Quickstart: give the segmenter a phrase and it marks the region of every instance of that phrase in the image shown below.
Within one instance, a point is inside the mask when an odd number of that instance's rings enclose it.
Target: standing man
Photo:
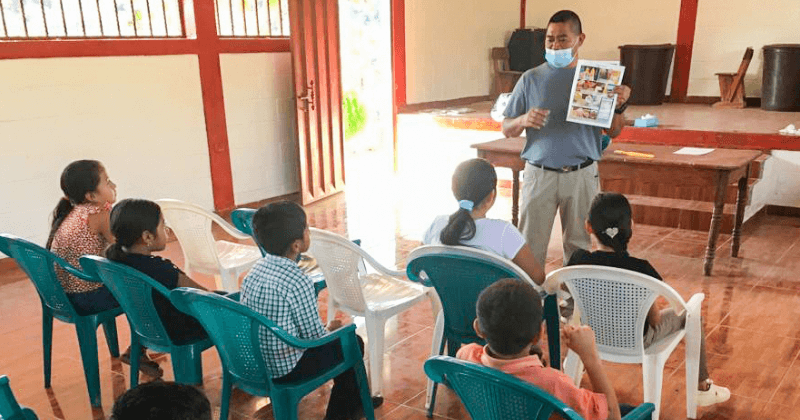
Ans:
[[[527,140],[521,156],[527,161],[524,172],[520,229],[531,247],[538,262],[544,267],[550,237],[556,212],[560,213],[563,237],[564,261],[568,261],[575,249],[591,249],[591,240],[584,226],[591,201],[600,189],[597,161],[601,158],[602,151],[601,144],[602,128],[566,121],[571,88],[578,61],[578,51],[585,39],[578,14],[568,10],[561,10],[549,19],[545,42],[547,62],[524,73],[516,85],[504,114],[502,130],[505,137],[518,137],[525,131]],[[620,85],[613,91],[618,94],[617,106],[611,127],[606,132],[612,138],[619,134],[624,123],[623,115],[631,89]]]

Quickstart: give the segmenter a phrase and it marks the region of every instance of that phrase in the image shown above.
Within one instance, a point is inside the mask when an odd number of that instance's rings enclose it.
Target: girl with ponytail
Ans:
[[[110,228],[117,241],[105,251],[108,259],[127,265],[147,275],[170,290],[179,287],[189,287],[207,290],[192,280],[169,260],[152,254],[166,249],[167,235],[163,214],[157,203],[142,199],[124,199],[113,207],[110,217]],[[176,309],[167,298],[154,290],[152,296],[154,306],[161,319],[170,338],[177,343],[184,343],[208,336],[205,331],[196,319]]]
[[[460,245],[469,246],[497,254],[512,261],[521,268],[538,284],[542,284],[544,280],[544,273],[540,264],[536,262],[531,249],[525,241],[518,229],[508,222],[503,220],[486,218],[486,214],[495,202],[497,178],[494,166],[484,159],[470,159],[458,165],[452,179],[452,190],[459,207],[454,214],[437,217],[424,235],[423,243],[428,244]]]
[[[109,211],[116,198],[116,186],[109,178],[103,165],[95,160],[81,160],[70,163],[61,174],[60,184],[64,195],[60,200],[54,211],[50,234],[46,246],[50,250],[78,268],[81,255],[102,255],[109,243],[113,243],[114,239],[109,229]],[[111,294],[101,283],[81,280],[58,268],[57,275],[65,292],[79,314],[86,315],[99,312],[119,306]]]
[[[615,267],[638,272],[660,280],[664,280],[647,260],[635,258],[628,254],[627,248],[633,233],[632,208],[625,196],[618,193],[600,193],[593,199],[585,226],[586,230],[595,238],[599,250],[592,252],[579,249],[573,253],[567,265],[597,265]],[[677,314],[672,308],[661,310],[657,301],[649,310],[644,333],[644,342],[645,348],[684,328],[685,324],[685,313]],[[706,360],[705,343],[705,334],[701,334],[701,341],[699,381],[697,391],[697,406],[705,406],[723,402],[730,398],[730,392],[727,388],[716,385],[709,377]]]

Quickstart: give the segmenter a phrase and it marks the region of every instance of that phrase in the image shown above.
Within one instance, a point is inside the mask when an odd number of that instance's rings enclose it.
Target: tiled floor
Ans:
[[[698,292],[706,294],[703,306],[712,379],[731,388],[733,396],[728,403],[698,410],[701,419],[800,419],[800,304],[800,279],[796,275],[800,262],[800,218],[763,217],[746,224],[740,259],[726,257],[730,236],[722,235],[713,277],[700,275],[705,236],[698,232],[638,225],[631,246],[633,254],[648,259],[685,299]],[[386,265],[394,262],[401,265],[434,215],[451,212],[455,204],[449,192],[449,177],[456,162],[474,155],[467,145],[483,139],[481,133],[466,133],[460,138],[443,131],[426,143],[427,154],[415,154],[413,150],[401,150],[400,174],[391,174],[391,160],[378,152],[348,166],[348,192],[307,207],[311,225],[362,239],[366,249]],[[32,407],[42,419],[99,419],[107,417],[114,399],[127,389],[128,367],[111,357],[103,344],[99,350],[103,407],[90,409],[74,327],[55,322],[52,389],[43,389],[40,305],[33,286],[18,269],[0,272],[0,374],[7,374],[20,403]],[[427,303],[388,322],[384,366],[385,403],[376,413],[379,419],[424,419],[425,377],[421,367],[429,352],[433,320]],[[676,419],[685,417],[683,346],[668,361],[663,386],[662,419]],[[633,404],[642,402],[641,367],[607,364],[621,401]],[[234,391],[231,418],[273,418],[268,400]],[[221,378],[219,358],[213,349],[204,354],[204,389],[216,410],[219,406]],[[322,418],[329,388],[328,384],[304,399],[299,410],[301,419]],[[446,390],[440,393],[435,418],[469,418],[455,395]],[[560,242],[557,225],[550,247],[547,271],[560,267]],[[503,189],[490,217],[509,218],[510,192]],[[183,259],[177,242],[171,242],[164,254],[181,266]],[[414,135],[414,130],[437,130],[413,119],[404,124],[405,135]],[[118,319],[120,344],[123,349],[130,343],[127,322]],[[166,379],[173,378],[168,357],[161,360]],[[325,317],[325,291],[320,298],[320,313]],[[212,279],[202,278],[211,287]]]

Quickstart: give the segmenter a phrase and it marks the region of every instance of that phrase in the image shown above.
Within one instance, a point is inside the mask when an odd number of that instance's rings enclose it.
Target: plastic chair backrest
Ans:
[[[72,304],[68,299],[56,274],[56,264],[76,276],[85,280],[98,281],[93,277],[80,271],[53,253],[38,245],[16,236],[3,233],[0,237],[0,244],[9,250],[10,256],[14,258],[22,269],[28,276],[34,284],[41,299],[45,305],[53,311],[55,315],[64,316],[74,319],[77,315]]]
[[[559,289],[561,283],[566,284],[581,315],[581,323],[588,325],[593,329],[598,349],[603,353],[640,357],[644,354],[643,335],[644,327],[650,307],[658,296],[663,296],[677,313],[682,313],[686,308],[685,302],[677,292],[664,282],[638,272],[612,267],[589,265],[577,265],[558,269],[548,274],[544,286],[550,293]]]
[[[509,261],[495,254],[473,248],[461,246],[427,245],[414,249],[408,256],[407,272],[409,279],[434,286],[440,298],[445,319],[445,336],[452,337],[463,343],[476,342],[484,343],[474,332],[473,321],[476,316],[475,308],[479,294],[488,286],[503,278],[517,278],[534,286],[537,290],[541,290],[524,271]]]
[[[155,200],[162,209],[166,223],[172,230],[179,241],[186,261],[190,268],[195,270],[216,271],[219,266],[219,259],[216,249],[216,241],[212,233],[212,222],[227,223],[219,217],[198,206],[178,200],[168,199]]]
[[[310,228],[311,246],[309,251],[317,260],[318,264],[324,275],[329,292],[339,305],[363,313],[367,307],[367,303],[365,299],[359,274],[359,266],[365,256],[363,252],[356,244],[337,234],[318,229]]]
[[[0,378],[0,419],[9,420],[37,420],[37,417],[31,409],[23,407],[19,405],[10,388],[8,376],[2,375]]]
[[[131,326],[137,334],[153,344],[167,347],[173,345],[160,317],[157,312],[153,303],[152,294],[154,289],[168,299],[170,290],[138,270],[102,257],[86,255],[79,260],[87,272],[92,274],[101,279],[123,309],[130,322]]]
[[[272,386],[272,373],[263,356],[260,345],[259,332],[268,330],[285,342],[293,340],[287,333],[280,329],[271,321],[241,304],[217,294],[189,288],[175,288],[170,295],[171,301],[179,310],[191,314],[203,325],[211,340],[215,344],[224,367],[236,380],[240,388],[252,393],[268,393]]]
[[[253,218],[257,210],[249,208],[237,208],[232,211],[230,215],[232,224],[239,230],[249,235],[253,236],[253,229],[252,224]]]
[[[457,394],[474,420],[506,420],[525,419],[546,420],[554,413],[560,414],[561,418],[572,420],[581,420],[581,418],[572,408],[535,386],[518,378],[495,369],[446,356],[436,356],[427,360],[424,365],[425,372],[433,381],[448,384]]]
[[[266,256],[266,252],[260,245],[255,237],[253,229],[253,218],[257,210],[249,208],[239,208],[232,211],[230,215],[233,226],[237,229],[246,234],[251,236],[261,252],[262,256]]]

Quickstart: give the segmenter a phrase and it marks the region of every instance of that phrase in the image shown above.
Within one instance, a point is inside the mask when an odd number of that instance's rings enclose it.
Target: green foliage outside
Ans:
[[[367,119],[367,108],[358,100],[356,92],[350,91],[345,93],[343,101],[344,123],[344,127],[345,139],[348,139],[359,132],[365,127]]]

